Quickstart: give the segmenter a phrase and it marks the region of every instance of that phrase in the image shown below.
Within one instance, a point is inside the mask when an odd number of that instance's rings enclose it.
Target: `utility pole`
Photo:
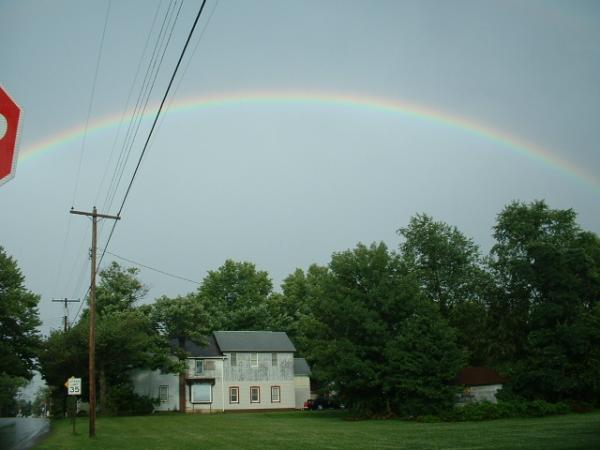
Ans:
[[[95,437],[96,407],[95,363],[95,306],[96,270],[97,232],[97,219],[102,218],[120,220],[120,216],[115,216],[98,213],[95,205],[92,212],[75,211],[72,207],[69,213],[92,217],[92,240],[91,263],[91,279],[89,301],[89,362],[88,366],[89,376],[89,437]]]
[[[68,303],[73,302],[80,302],[80,299],[69,299],[65,298],[63,299],[52,299],[52,302],[63,302],[64,304],[64,331],[66,332],[68,329]]]

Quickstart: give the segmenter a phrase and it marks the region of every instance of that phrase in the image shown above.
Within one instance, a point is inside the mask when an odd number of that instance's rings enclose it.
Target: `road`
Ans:
[[[32,448],[36,443],[50,431],[49,421],[45,419],[33,418],[0,418],[0,450],[24,450]]]

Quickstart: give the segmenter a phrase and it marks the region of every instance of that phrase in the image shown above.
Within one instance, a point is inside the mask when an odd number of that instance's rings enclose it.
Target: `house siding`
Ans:
[[[310,388],[310,378],[307,376],[294,376],[295,398],[295,409],[303,409],[306,401],[310,399],[311,395]]]
[[[175,411],[179,409],[179,379],[177,374],[164,374],[157,370],[151,371],[146,370],[135,372],[132,376],[132,380],[135,394],[146,396],[152,398],[159,398],[159,390],[160,386],[168,386],[168,396],[167,400],[158,404],[154,409],[158,411]]]

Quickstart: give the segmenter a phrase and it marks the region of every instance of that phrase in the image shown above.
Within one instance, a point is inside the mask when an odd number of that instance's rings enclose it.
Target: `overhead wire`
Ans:
[[[170,25],[172,14],[175,9],[176,1],[171,1],[164,17],[142,84],[125,136],[120,154],[107,192],[107,196],[103,205],[102,209],[105,210],[109,209],[115,197],[136,137],[150,97],[153,90],[162,61],[158,62],[158,56],[165,40],[169,26],[171,27],[171,34],[176,22],[176,17]],[[163,58],[168,46],[168,41],[162,52]]]
[[[185,42],[176,65],[170,78],[168,85],[155,116],[136,165],[117,214],[120,217],[125,205],[145,154],[161,113],[174,81],[192,36],[204,9],[207,1],[203,0]],[[116,227],[117,221],[114,221],[108,238],[97,266],[99,268],[106,253]],[[81,304],[78,312],[73,322],[76,320],[81,309]],[[185,281],[195,282],[189,279]],[[168,46],[168,42],[165,49],[165,52]],[[181,10],[181,4],[179,10]]]
[[[216,0],[204,26],[200,32],[198,38],[194,47],[190,55],[179,79],[176,85],[170,100],[160,121],[157,128],[157,133],[160,129],[164,121],[167,116],[166,113],[177,96],[177,93],[193,59],[206,30],[211,21],[212,18],[219,3],[219,0]]]
[[[96,63],[90,98],[84,130],[81,147],[78,168],[76,174],[76,180],[71,203],[73,205],[75,202],[75,198],[78,187],[83,158],[85,152],[85,148],[87,137],[87,132],[95,95],[98,75],[102,55],[104,44],[110,10],[111,8],[112,0],[109,0],[107,7],[104,24],[98,55]]]
[[[186,40],[176,65],[174,69],[168,85],[155,116],[151,127],[138,160],[134,171],[117,214],[120,217],[136,177],[139,171],[140,166],[157,123],[177,73],[190,42],[191,38],[200,18],[206,4],[206,0],[203,0]],[[108,238],[99,261],[98,266],[99,267],[108,248],[116,227],[117,221],[114,221]]]
[[[76,174],[72,197],[71,205],[74,204],[76,195],[78,188],[85,148],[88,128],[94,101],[100,64],[102,59],[105,39],[108,26],[112,0],[109,0],[105,15],[103,28],[97,57],[95,67],[94,74],[88,107],[86,120],[79,157],[78,168]],[[72,218],[70,214],[63,242],[60,259],[57,268],[57,273],[55,279],[54,293],[56,292],[60,278],[61,280],[64,266],[64,260],[71,230],[71,224]]]
[[[130,102],[139,73],[150,41],[150,37],[156,23],[162,2],[161,0],[157,5],[153,20],[142,52],[140,56],[134,77],[129,90],[123,111],[121,115],[116,133],[111,148],[110,153],[98,190],[94,203],[94,204],[98,204],[98,199],[108,172],[118,140]]]
[[[137,261],[130,259],[124,257],[108,251],[106,253],[119,259],[138,266],[157,272],[167,276],[189,282],[198,285],[202,284],[198,281],[192,280],[188,278],[178,275],[173,274],[151,266],[146,265]]]
[[[133,123],[135,123],[136,118],[143,116],[145,110],[140,109],[142,104],[147,105],[149,97],[152,91],[154,84],[151,80],[155,82],[156,76],[162,62],[158,63],[158,55],[163,45],[169,27],[171,27],[171,33],[176,22],[176,18],[171,25],[172,14],[175,10],[176,0],[171,0],[164,17],[146,72],[128,129],[126,134],[125,139],[117,165],[117,170],[126,149]],[[82,270],[79,275],[78,279],[74,288],[78,292],[83,281],[85,270],[91,264],[88,258],[88,263],[82,266]],[[84,301],[80,303],[79,307],[71,323],[75,323],[87,298],[89,291],[89,286],[84,296]],[[107,199],[110,194],[110,190],[116,179],[113,173],[113,178],[109,185]],[[164,47],[162,56],[164,59],[164,52],[169,44]],[[143,60],[144,52],[142,52],[141,61]],[[135,84],[135,79],[132,85],[132,88]],[[108,201],[105,199],[105,206]],[[153,22],[152,31],[155,22]],[[181,9],[182,0],[179,10]],[[117,184],[115,192],[118,186]]]

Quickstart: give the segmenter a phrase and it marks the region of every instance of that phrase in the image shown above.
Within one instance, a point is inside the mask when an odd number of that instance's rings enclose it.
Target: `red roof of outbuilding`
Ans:
[[[492,369],[485,367],[466,367],[459,372],[456,379],[456,383],[458,384],[470,386],[477,386],[499,384],[503,384],[506,380],[495,371]]]

